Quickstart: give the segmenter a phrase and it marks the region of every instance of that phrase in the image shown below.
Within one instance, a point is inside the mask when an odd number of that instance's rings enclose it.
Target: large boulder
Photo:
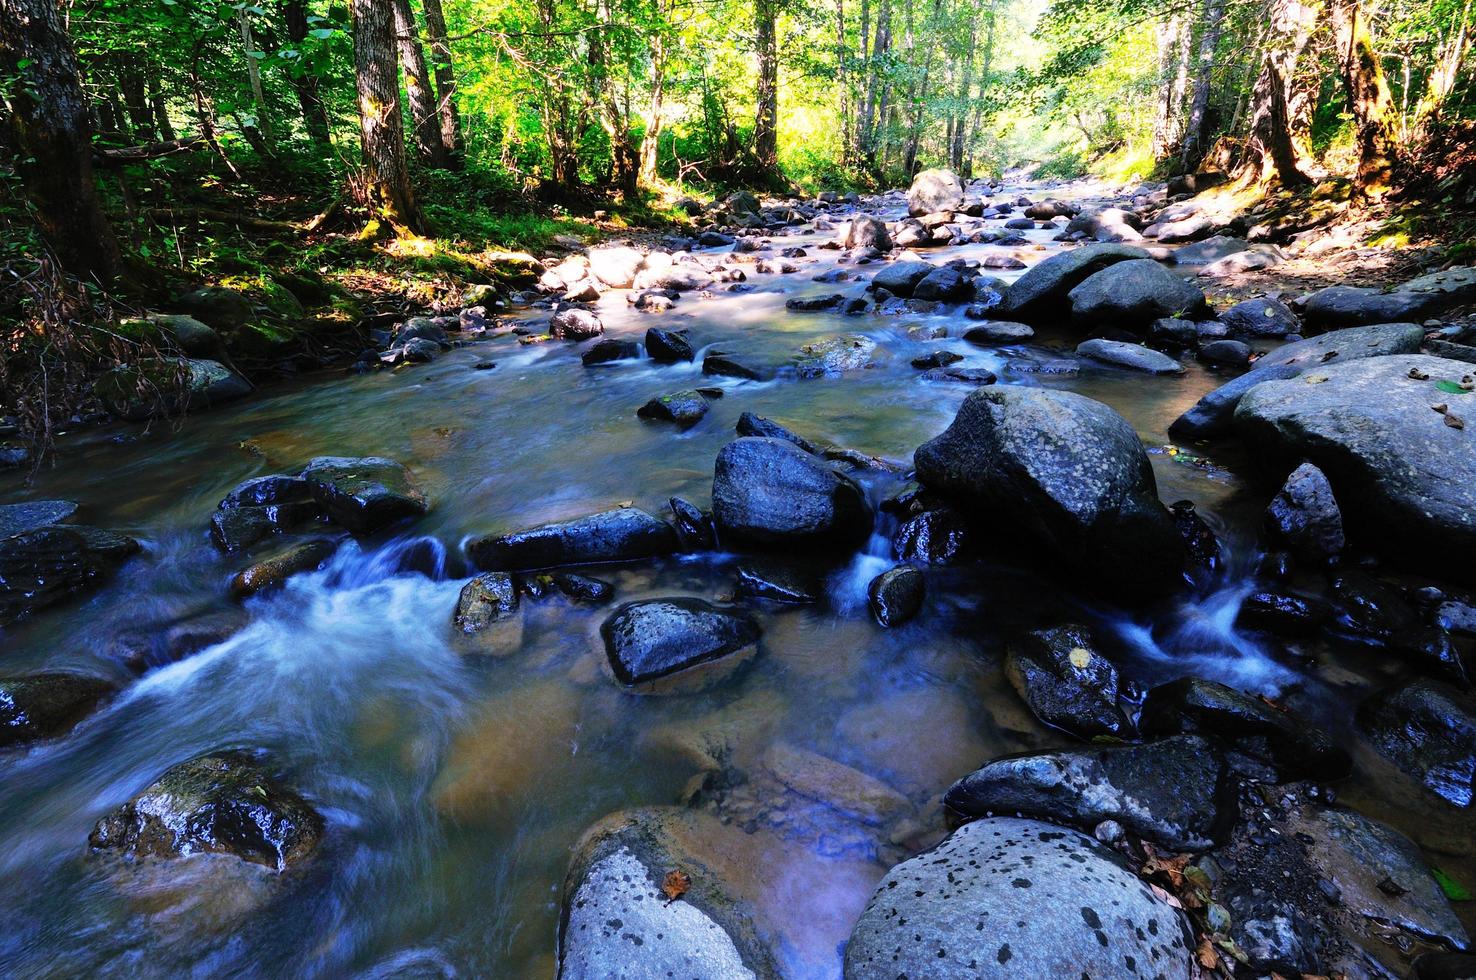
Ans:
[[[807,545],[848,549],[866,538],[871,529],[871,512],[860,486],[830,464],[782,438],[742,437],[724,446],[716,460],[712,493],[714,517],[721,536],[763,546]]]
[[[1119,677],[1115,666],[1094,650],[1093,640],[1084,627],[1068,625],[1029,632],[1014,643],[1006,656],[1004,667],[1007,679],[1041,721],[1085,739],[1101,736],[1120,737],[1131,735],[1132,727],[1118,702]]]
[[[210,521],[212,541],[223,551],[236,551],[246,548],[269,536],[320,516],[323,510],[312,495],[312,486],[302,477],[273,474],[250,479],[237,486],[220,502]]]
[[[1174,851],[1205,850],[1226,839],[1237,814],[1234,784],[1226,759],[1215,744],[1199,736],[1182,736],[1142,745],[1099,746],[999,758],[957,781],[945,794],[945,806],[959,814],[972,818],[992,813],[1018,813],[1090,830],[1106,819],[1114,821],[1133,834]]]
[[[585,340],[599,335],[604,332],[603,324],[599,317],[591,311],[576,307],[566,307],[553,315],[550,320],[549,332],[553,337],[571,340]]]
[[[1300,322],[1293,311],[1279,300],[1267,298],[1239,302],[1221,312],[1219,318],[1233,334],[1246,337],[1282,337],[1301,332]]]
[[[0,505],[0,540],[19,534],[65,521],[76,512],[78,504],[63,500],[40,500]]]
[[[621,606],[600,626],[606,654],[616,679],[624,686],[644,691],[656,689],[653,684],[671,675],[727,660],[715,670],[702,672],[702,684],[726,676],[754,654],[760,631],[756,622],[744,612],[718,608],[703,600],[691,598],[672,598],[631,602]]]
[[[1152,468],[1139,437],[1129,422],[1105,404],[1071,392],[1011,386],[980,389],[967,397],[947,431],[917,449],[915,459],[919,481],[953,501],[973,522],[1008,527],[1021,542],[1046,548],[1062,568],[1107,591],[1138,596],[1165,592],[1179,584],[1184,553],[1172,517],[1158,498]]]
[[[858,215],[848,226],[843,244],[846,249],[874,249],[881,252],[889,251],[893,244],[886,224],[882,219],[867,215]]]
[[[1069,311],[1068,294],[1086,279],[1115,263],[1149,258],[1147,251],[1134,246],[1111,244],[1087,246],[1052,255],[1028,270],[1005,291],[1004,299],[996,312],[999,316],[1032,323],[1051,320]]]
[[[1360,709],[1358,722],[1375,748],[1395,765],[1454,806],[1470,807],[1476,795],[1476,701],[1444,682],[1422,678],[1372,699]]]
[[[1156,320],[1166,317],[1199,318],[1209,314],[1208,306],[1201,290],[1152,259],[1132,259],[1115,263],[1085,279],[1068,294],[1073,318],[1078,322],[1096,329],[1115,327],[1143,332]]]
[[[380,457],[318,457],[311,460],[302,474],[310,489],[313,498],[332,521],[354,534],[369,534],[402,519],[426,513],[429,505],[425,495],[414,485],[404,467],[396,461]]]
[[[1473,375],[1469,364],[1421,355],[1396,355],[1316,367],[1293,379],[1256,385],[1239,401],[1234,423],[1249,443],[1289,459],[1310,460],[1327,475],[1349,529],[1396,555],[1418,562],[1423,569],[1439,570],[1468,579],[1476,578],[1476,568],[1470,560],[1476,541],[1476,412],[1464,404],[1476,396],[1461,393],[1460,383]]]
[[[1389,292],[1378,288],[1340,285],[1319,290],[1307,298],[1304,311],[1309,324],[1320,329],[1327,329],[1399,321],[1420,321],[1452,307],[1476,300],[1476,267],[1458,267],[1416,278]]]
[[[960,302],[971,298],[974,292],[972,272],[953,265],[945,265],[930,272],[916,284],[912,291],[912,296],[918,299],[946,302]]]
[[[179,858],[201,853],[229,854],[279,872],[301,861],[316,848],[324,832],[324,820],[301,795],[278,780],[261,761],[246,753],[233,751],[200,757],[169,768],[153,785],[99,821],[88,840],[97,851],[117,851],[129,857]]]
[[[930,263],[919,260],[904,260],[891,263],[876,274],[873,279],[873,285],[877,288],[886,290],[894,295],[905,297],[912,297],[915,287],[937,268]]]
[[[140,550],[140,544],[130,537],[110,531],[81,525],[44,524],[0,538],[0,626],[6,625],[46,606],[54,604],[75,593],[92,590],[101,584],[111,572]]]
[[[243,396],[252,390],[251,384],[233,370],[215,360],[162,357],[117,366],[104,374],[94,383],[94,392],[111,414],[128,421],[142,421],[158,416],[215,405]]]
[[[101,678],[68,672],[52,671],[11,677],[0,678],[0,748],[56,737],[68,732],[117,689],[114,684]]]
[[[600,283],[611,288],[629,288],[646,257],[638,250],[629,246],[612,245],[590,249],[587,256],[589,271]]]
[[[1163,353],[1141,345],[1122,341],[1095,338],[1082,342],[1076,349],[1077,354],[1100,363],[1155,375],[1174,375],[1184,373],[1186,369],[1177,360]]]
[[[915,217],[959,210],[963,206],[964,192],[960,178],[950,170],[934,168],[922,171],[914,179],[907,193],[909,215]]]
[[[1072,218],[1066,228],[1067,234],[1080,233],[1102,243],[1113,243],[1141,240],[1143,236],[1139,230],[1139,220],[1136,215],[1119,208],[1106,208],[1080,214]]]
[[[1116,856],[1086,835],[1031,820],[997,817],[966,824],[933,849],[896,866],[886,875],[855,927],[845,952],[846,980],[894,980],[901,976],[935,980],[1155,976],[1168,980],[1186,980],[1194,974],[1192,937],[1182,914],[1160,900]]]
[[[468,542],[465,550],[476,567],[486,570],[525,570],[572,564],[640,560],[670,554],[677,550],[677,536],[672,526],[637,508],[622,507],[586,516],[544,524],[505,534],[481,536]]]
[[[1243,252],[1250,248],[1249,243],[1242,239],[1217,235],[1180,248],[1174,251],[1173,260],[1178,265],[1204,265],[1214,262],[1227,256]]]

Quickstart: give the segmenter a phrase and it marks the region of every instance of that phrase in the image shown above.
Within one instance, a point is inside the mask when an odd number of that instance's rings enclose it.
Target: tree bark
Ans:
[[[376,220],[388,224],[398,236],[406,237],[424,232],[424,225],[417,207],[406,165],[391,0],[352,0],[353,35],[363,163],[362,198]]]
[[[1158,35],[1160,56],[1159,97],[1151,150],[1156,161],[1168,158],[1181,138],[1181,122],[1183,118],[1183,102],[1187,91],[1190,33],[1187,17],[1177,12],[1159,25]]]
[[[1359,159],[1354,181],[1355,192],[1366,201],[1376,202],[1390,192],[1395,158],[1397,153],[1393,124],[1393,99],[1379,59],[1373,47],[1366,18],[1358,0],[1332,0],[1330,12],[1348,104],[1356,128]]]
[[[1309,184],[1309,155],[1294,134],[1290,108],[1290,91],[1298,60],[1310,37],[1316,22],[1317,10],[1297,0],[1270,0],[1268,33],[1260,71],[1252,90],[1250,130],[1240,167],[1241,179],[1262,186],[1278,181],[1285,187],[1294,188]]]
[[[422,0],[426,23],[426,38],[431,50],[437,95],[437,104],[442,143],[453,164],[459,166],[464,149],[461,127],[455,103],[456,80],[445,19],[440,0]]]
[[[167,103],[162,88],[162,82],[158,75],[151,73],[148,80],[148,89],[151,111],[155,123],[155,127],[160,139],[165,142],[174,141],[177,137],[168,113]]]
[[[397,46],[412,122],[418,157],[433,168],[446,169],[450,157],[441,139],[440,122],[432,82],[420,42],[418,28],[407,0],[390,0],[393,6]]]
[[[1202,157],[1204,145],[1207,141],[1208,112],[1212,75],[1223,27],[1226,0],[1204,0],[1200,40],[1198,49],[1195,86],[1181,150],[1181,163],[1186,171],[1194,169]]]
[[[306,71],[298,71],[292,78],[292,84],[299,106],[305,130],[312,141],[323,147],[330,145],[329,121],[321,95],[318,76]],[[284,0],[283,13],[288,39],[299,45],[308,38],[308,26],[306,0]]]
[[[62,25],[58,5],[52,0],[0,0],[0,63],[6,76],[23,78],[27,84],[16,86],[9,97],[14,145],[20,150],[17,166],[35,210],[38,229],[66,271],[75,276],[112,286],[124,277],[124,260],[112,227],[100,205],[92,167],[91,125],[72,47]]]
[[[243,51],[247,65],[248,79],[257,113],[255,128],[261,135],[261,142],[252,141],[259,149],[269,147],[273,140],[273,133],[260,75],[258,61],[247,9],[243,7],[237,11],[238,26],[242,42]]]
[[[655,30],[650,38],[650,92],[646,125],[640,146],[638,179],[640,183],[648,187],[654,186],[658,178],[659,151],[660,141],[664,125],[664,103],[666,72],[666,37],[664,30],[666,11],[662,10],[662,26]]]
[[[778,65],[777,34],[777,0],[754,0],[753,5],[758,65],[754,138],[754,154],[758,168],[767,174],[777,171]]]

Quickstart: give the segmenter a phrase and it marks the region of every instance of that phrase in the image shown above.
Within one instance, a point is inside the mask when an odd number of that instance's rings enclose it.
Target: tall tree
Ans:
[[[293,66],[291,81],[299,106],[305,128],[311,140],[325,148],[330,142],[329,120],[320,91],[319,80],[316,73],[304,67],[300,61]],[[284,0],[282,7],[287,36],[291,42],[300,46],[308,37],[309,26],[306,0]]]
[[[424,232],[406,164],[391,0],[352,0],[353,38],[363,160],[362,191],[363,201],[375,219],[388,225],[399,236],[411,236]]]
[[[69,273],[107,285],[118,282],[125,274],[123,258],[113,230],[99,203],[92,162],[92,129],[72,47],[54,0],[0,0],[0,66],[6,76],[20,80],[8,96],[13,144],[18,151],[18,167],[35,210],[39,231]]]
[[[1368,19],[1361,8],[1360,0],[1332,0],[1330,11],[1337,48],[1337,57],[1344,83],[1348,105],[1356,128],[1359,158],[1354,180],[1355,191],[1366,201],[1380,201],[1390,191],[1396,148],[1393,120],[1393,100],[1378,56],[1374,49],[1368,27]]]
[[[1203,153],[1208,134],[1208,113],[1212,79],[1224,20],[1225,0],[1205,0],[1202,11],[1199,46],[1196,60],[1195,85],[1181,149],[1181,164],[1186,169],[1191,169],[1197,165]]]
[[[449,165],[450,155],[443,143],[435,95],[419,37],[418,28],[408,0],[389,0],[393,5],[396,39],[412,121],[418,156],[429,166],[444,169]]]
[[[442,142],[453,166],[458,165],[463,151],[461,128],[455,101],[456,77],[441,0],[423,0],[427,39],[431,52],[437,95],[437,103]]]
[[[1310,38],[1317,19],[1317,9],[1299,0],[1269,0],[1267,39],[1259,73],[1252,89],[1250,129],[1239,170],[1242,180],[1262,185],[1278,181],[1284,186],[1294,188],[1310,183],[1308,154],[1294,133],[1290,104],[1297,63]]]
[[[777,0],[753,0],[753,9],[758,67],[755,126],[753,143],[755,160],[760,170],[767,174],[777,172],[778,83]]]

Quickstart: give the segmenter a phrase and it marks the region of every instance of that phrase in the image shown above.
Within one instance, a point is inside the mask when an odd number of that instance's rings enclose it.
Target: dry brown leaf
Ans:
[[[661,890],[668,900],[668,904],[681,898],[689,889],[691,885],[691,879],[689,875],[680,869],[675,869],[666,873],[663,879]]]
[[[1428,380],[1430,376],[1427,372],[1422,371],[1416,367],[1411,367],[1408,373],[1408,377],[1415,380]]]
[[[1207,970],[1212,970],[1217,968],[1219,964],[1219,957],[1210,938],[1206,936],[1201,938],[1196,951],[1196,957],[1201,967]]]
[[[1174,908],[1182,910],[1183,906],[1180,900],[1159,886],[1150,883],[1150,887],[1156,897],[1165,903]]]

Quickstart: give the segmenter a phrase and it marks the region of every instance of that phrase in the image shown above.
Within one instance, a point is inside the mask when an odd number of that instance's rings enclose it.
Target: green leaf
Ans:
[[[1450,394],[1467,394],[1471,392],[1463,388],[1457,383],[1445,380],[1439,380],[1435,382],[1435,387],[1441,391]]]
[[[1473,900],[1472,893],[1463,885],[1451,878],[1438,868],[1431,868],[1432,873],[1445,895],[1450,901],[1459,902],[1468,902]]]
[[[317,28],[308,32],[311,37],[322,40],[327,39],[333,36],[335,32],[333,29],[323,28]]]
[[[16,64],[16,68],[23,71],[33,63],[33,59],[19,59]]]

